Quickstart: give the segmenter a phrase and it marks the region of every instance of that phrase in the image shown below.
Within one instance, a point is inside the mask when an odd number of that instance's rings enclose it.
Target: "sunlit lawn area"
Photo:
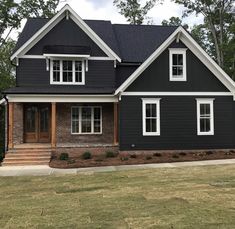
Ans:
[[[138,170],[89,174],[34,177],[0,177],[0,192],[1,196],[0,207],[0,228],[122,228],[203,228],[208,229],[213,228],[235,228],[235,165],[224,165],[220,166],[205,166],[197,167]]]

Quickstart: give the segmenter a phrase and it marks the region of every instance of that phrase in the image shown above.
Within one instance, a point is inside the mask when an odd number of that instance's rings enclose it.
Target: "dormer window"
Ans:
[[[51,63],[50,74],[51,75],[50,79],[50,83],[53,84],[69,84],[84,85],[85,83],[85,64],[83,60],[63,60],[51,59]]]
[[[186,49],[183,49],[176,48],[172,49],[169,49],[169,54],[170,76],[170,81],[186,81]]]

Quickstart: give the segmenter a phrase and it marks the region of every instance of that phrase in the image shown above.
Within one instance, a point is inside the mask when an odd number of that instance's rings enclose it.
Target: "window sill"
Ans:
[[[160,136],[160,133],[143,133],[143,136]]]
[[[215,134],[212,132],[207,132],[203,133],[197,133],[198,136],[213,136]]]
[[[71,135],[101,135],[104,133],[71,133]]]
[[[68,83],[62,82],[64,83],[58,82],[52,82],[54,83],[50,83],[50,85],[85,85],[85,83],[81,83],[69,82]]]

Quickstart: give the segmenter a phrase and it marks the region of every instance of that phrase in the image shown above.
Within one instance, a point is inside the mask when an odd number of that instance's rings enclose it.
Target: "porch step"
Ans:
[[[51,149],[24,149],[20,148],[22,149],[16,149],[10,150],[6,153],[2,166],[7,166],[26,165],[48,165],[50,161],[51,157]]]

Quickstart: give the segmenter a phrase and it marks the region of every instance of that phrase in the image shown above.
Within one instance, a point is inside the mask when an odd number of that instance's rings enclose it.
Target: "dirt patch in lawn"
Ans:
[[[235,150],[209,150],[205,151],[145,151],[141,151],[115,152],[104,152],[99,154],[90,152],[87,158],[87,151],[85,158],[83,154],[76,156],[73,153],[71,157],[68,153],[67,157],[61,157],[58,155],[53,157],[50,163],[50,167],[57,168],[77,168],[88,167],[101,166],[124,165],[142,164],[157,163],[177,162],[192,161],[208,160],[225,159],[230,159],[235,158]]]

